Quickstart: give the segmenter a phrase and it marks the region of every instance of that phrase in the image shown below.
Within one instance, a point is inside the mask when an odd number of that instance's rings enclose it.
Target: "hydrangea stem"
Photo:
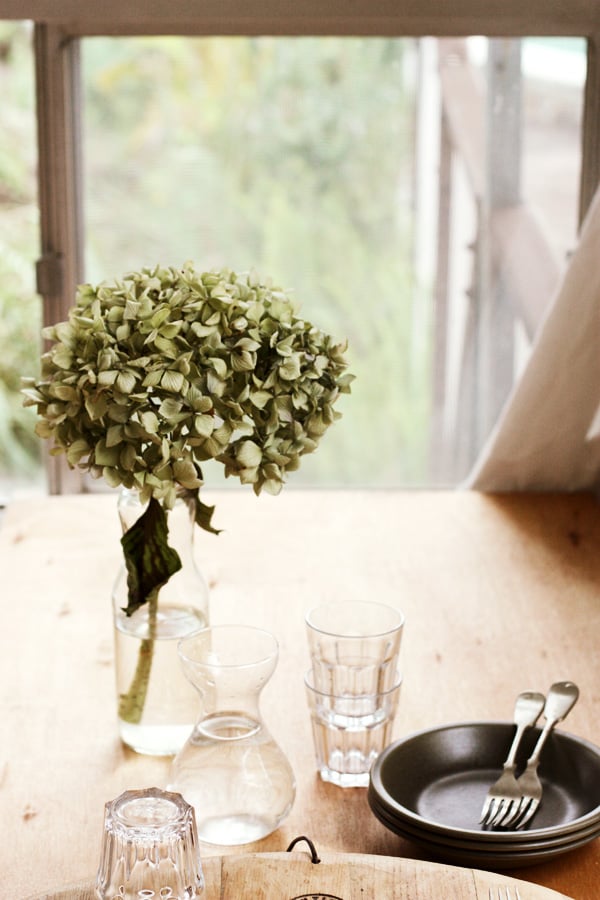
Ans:
[[[126,693],[120,694],[119,701],[119,718],[131,724],[139,724],[142,718],[148,689],[153,659],[157,621],[158,599],[159,590],[155,589],[149,596],[148,603],[148,637],[141,640],[136,667],[129,689]]]

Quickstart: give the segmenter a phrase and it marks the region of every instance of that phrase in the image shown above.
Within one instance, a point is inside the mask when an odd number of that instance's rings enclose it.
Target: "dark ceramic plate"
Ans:
[[[600,749],[588,742],[559,730],[552,733],[542,753],[539,772],[544,789],[543,800],[535,816],[525,828],[517,831],[484,829],[479,823],[482,805],[489,787],[498,778],[515,731],[514,724],[503,722],[474,722],[449,725],[417,733],[392,744],[376,759],[371,772],[369,795],[377,799],[380,810],[400,824],[435,835],[493,845],[533,842],[537,844],[547,838],[579,839],[583,835],[575,833],[591,828],[600,821]],[[529,729],[520,748],[519,758],[521,766],[531,753],[540,729]]]
[[[480,849],[474,846],[461,846],[454,842],[434,839],[435,835],[426,831],[416,832],[397,819],[389,818],[382,809],[371,804],[374,814],[384,826],[394,833],[409,840],[425,849],[431,856],[441,861],[469,867],[498,870],[512,869],[531,866],[547,861],[584,845],[600,835],[600,825],[594,829],[572,835],[570,839],[537,849],[504,846],[500,852],[497,845],[490,844]]]
[[[479,854],[484,853],[498,855],[521,853],[535,853],[555,848],[562,850],[574,842],[590,841],[600,836],[600,821],[567,835],[560,835],[537,840],[515,841],[508,843],[494,843],[439,834],[409,824],[400,817],[396,817],[392,812],[378,801],[375,795],[369,792],[368,798],[370,807],[377,818],[391,830],[417,842],[425,842],[429,845],[438,846],[448,851],[467,851]]]

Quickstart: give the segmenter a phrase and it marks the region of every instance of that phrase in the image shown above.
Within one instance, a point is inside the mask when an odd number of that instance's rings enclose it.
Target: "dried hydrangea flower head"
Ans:
[[[38,406],[37,435],[54,440],[51,453],[65,453],[69,466],[82,468],[112,485],[138,490],[142,502],[157,503],[166,510],[172,507],[180,489],[196,493],[198,523],[210,530],[210,510],[198,501],[203,462],[211,458],[223,464],[225,473],[253,486],[255,492],[279,493],[286,473],[298,468],[301,456],[314,450],[328,427],[340,416],[333,408],[340,393],[349,393],[352,376],[346,373],[345,347],[298,316],[287,293],[251,273],[237,274],[229,270],[200,272],[189,262],[180,269],[159,267],[133,272],[112,284],[81,285],[67,321],[45,329],[44,336],[53,343],[42,357],[41,379],[26,381],[24,404]]]
[[[301,455],[313,451],[329,425],[340,415],[332,408],[340,392],[348,392],[351,376],[344,374],[346,347],[295,315],[289,295],[254,276],[226,271],[197,272],[189,263],[180,270],[169,268],[142,269],[113,284],[80,286],[68,321],[45,329],[44,336],[55,342],[42,357],[42,379],[26,388],[27,402],[38,407],[37,434],[54,440],[53,453],[65,452],[70,465],[82,467],[111,485],[139,489],[142,501],[153,496],[172,507],[177,484],[190,489],[201,486],[200,462],[213,458],[224,464],[225,472],[253,485],[255,491],[279,492],[286,472],[297,469]]]

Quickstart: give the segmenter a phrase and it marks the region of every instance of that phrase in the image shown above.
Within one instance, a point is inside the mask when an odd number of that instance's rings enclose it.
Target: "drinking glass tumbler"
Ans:
[[[372,695],[390,690],[394,686],[397,676],[397,664],[404,623],[404,614],[394,607],[382,603],[367,601],[342,601],[317,606],[310,610],[305,617],[314,684],[318,690],[337,696],[348,694]]]
[[[154,788],[127,791],[106,804],[102,848],[95,889],[98,900],[152,900],[195,900],[202,895],[204,884],[193,808],[178,794]]]
[[[344,787],[368,787],[370,770],[374,761],[391,741],[394,718],[396,714],[402,678],[397,674],[395,683],[387,690],[370,694],[338,695],[318,689],[314,681],[314,672],[310,671],[304,678],[311,718],[317,769],[322,780]]]

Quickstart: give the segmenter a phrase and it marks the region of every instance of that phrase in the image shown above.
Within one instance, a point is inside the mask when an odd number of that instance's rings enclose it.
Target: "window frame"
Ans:
[[[37,289],[42,298],[44,324],[65,319],[77,286],[83,279],[83,232],[79,38],[97,36],[135,36],[167,34],[187,36],[229,35],[318,36],[454,37],[480,33],[490,37],[577,36],[587,40],[587,69],[582,126],[582,160],[579,191],[579,220],[581,224],[600,180],[600,0],[530,0],[526,5],[517,0],[457,0],[451,5],[442,0],[329,0],[325,8],[321,1],[257,0],[249,10],[247,0],[153,0],[132,7],[113,0],[82,6],[80,0],[0,0],[0,18],[30,19],[34,24],[40,219],[40,258],[37,264]],[[78,477],[55,457],[49,460],[49,489],[54,493],[79,488],[72,480]]]

